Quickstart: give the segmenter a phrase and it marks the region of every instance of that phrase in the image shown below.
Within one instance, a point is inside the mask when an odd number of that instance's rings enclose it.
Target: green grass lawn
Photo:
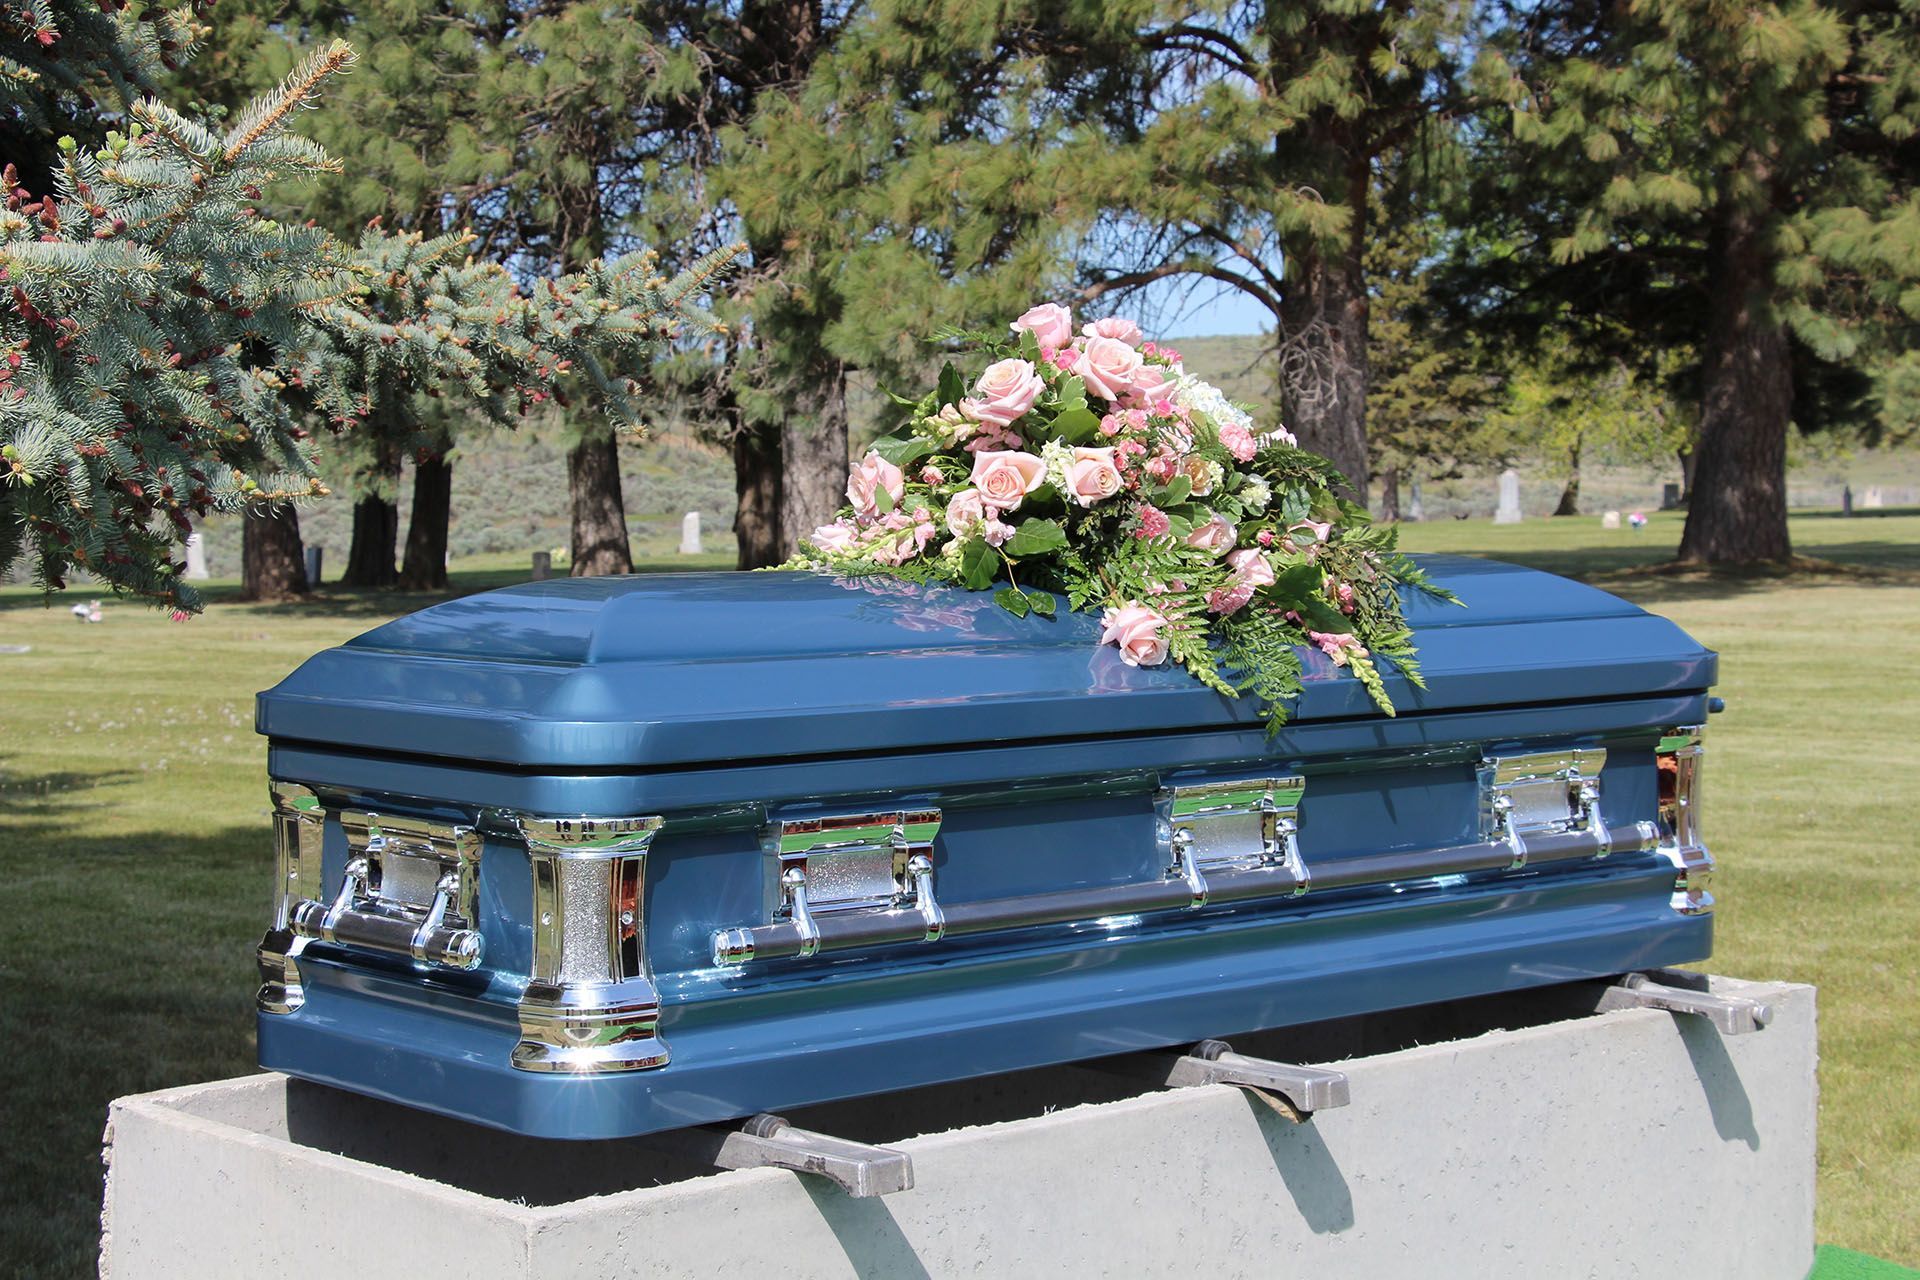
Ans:
[[[253,952],[268,906],[264,744],[251,733],[251,698],[311,654],[434,597],[334,591],[305,606],[243,607],[216,583],[208,613],[186,625],[109,599],[105,625],[81,627],[65,612],[79,592],[46,609],[30,590],[0,589],[0,645],[31,645],[28,654],[0,654],[0,1041],[10,1046],[0,1063],[0,1264],[13,1275],[71,1275],[92,1269],[100,1192],[99,1139],[108,1099],[124,1094],[251,1071]],[[1660,515],[1646,531],[1602,531],[1596,518],[1495,527],[1479,521],[1408,527],[1410,547],[1494,555],[1588,578],[1670,615],[1721,655],[1727,710],[1711,727],[1706,830],[1721,862],[1718,971],[1813,982],[1822,988],[1820,1240],[1911,1265],[1920,1263],[1920,1075],[1913,1067],[1920,961],[1920,899],[1914,818],[1920,721],[1920,514],[1844,520],[1811,512],[1794,520],[1797,547],[1843,567],[1735,577],[1653,572],[1678,540],[1678,518]],[[455,563],[461,591],[517,580],[524,556]],[[663,556],[642,568],[722,567],[724,559]]]

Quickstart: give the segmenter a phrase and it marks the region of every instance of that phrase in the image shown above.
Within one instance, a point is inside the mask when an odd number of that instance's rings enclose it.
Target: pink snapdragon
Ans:
[[[1119,648],[1122,661],[1130,666],[1155,666],[1165,661],[1169,651],[1169,642],[1162,632],[1168,625],[1168,619],[1156,610],[1135,600],[1118,607],[1105,610],[1102,617],[1103,629],[1101,644],[1114,644]]]
[[[1363,658],[1368,656],[1369,652],[1352,633],[1321,633],[1308,630],[1308,638],[1337,666],[1347,666],[1349,654]]]
[[[876,452],[870,451],[855,467],[850,475],[846,491],[849,500],[861,520],[873,520],[878,512],[876,493],[881,490],[886,491],[896,506],[904,495],[904,477],[900,468],[884,459]]]

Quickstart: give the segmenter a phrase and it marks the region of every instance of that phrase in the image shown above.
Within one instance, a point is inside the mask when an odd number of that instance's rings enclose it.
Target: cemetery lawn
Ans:
[[[66,611],[85,591],[69,592],[47,610],[31,589],[0,588],[0,646],[31,645],[29,654],[0,654],[0,1042],[10,1047],[0,1064],[0,1269],[21,1276],[83,1275],[94,1267],[101,1182],[98,1144],[109,1098],[252,1071],[253,952],[268,908],[268,840],[263,745],[251,731],[252,698],[311,654],[436,597],[332,591],[308,606],[241,606],[217,583],[206,615],[179,626],[136,604],[105,601],[106,623],[82,627]],[[1920,805],[1920,512],[1848,519],[1812,512],[1793,521],[1799,552],[1834,562],[1783,574],[1717,575],[1657,571],[1678,540],[1679,517],[1659,514],[1646,531],[1603,531],[1594,517],[1495,527],[1481,520],[1407,526],[1408,547],[1492,555],[1586,578],[1670,616],[1722,655],[1721,688],[1729,709],[1712,723],[1705,797],[1708,836],[1721,860],[1717,951],[1710,967],[1736,976],[1810,981],[1821,988],[1819,1240],[1912,1266],[1920,1265],[1920,1073],[1913,1070],[1913,1024],[1920,987],[1920,873],[1912,815]],[[523,556],[455,563],[459,590],[516,581]],[[652,560],[644,568],[724,567],[725,557]]]

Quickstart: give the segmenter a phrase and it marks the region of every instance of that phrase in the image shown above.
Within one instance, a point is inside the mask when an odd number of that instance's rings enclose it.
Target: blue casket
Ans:
[[[1428,557],[1424,566],[1468,607],[1410,597],[1428,688],[1388,677],[1399,717],[1378,715],[1356,682],[1309,651],[1306,693],[1280,734],[1269,739],[1253,707],[1211,693],[1178,669],[1128,668],[1086,615],[1014,619],[984,594],[805,574],[693,574],[533,583],[436,606],[316,656],[258,701],[275,799],[278,907],[261,949],[260,1063],[287,1073],[525,1134],[577,1139],[632,1135],[831,1099],[1705,958],[1711,949],[1710,860],[1695,830],[1700,741],[1716,659],[1671,623],[1588,586],[1495,562]]]

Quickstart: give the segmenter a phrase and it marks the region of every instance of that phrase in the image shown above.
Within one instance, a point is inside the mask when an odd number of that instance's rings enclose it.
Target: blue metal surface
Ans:
[[[875,579],[844,581],[812,573],[662,575],[533,583],[451,602],[394,622],[313,658],[258,701],[257,728],[274,739],[543,768],[597,768],[777,757],[1256,724],[1257,708],[1210,693],[1178,668],[1128,668],[1113,647],[1097,645],[1097,618],[1060,609],[1057,619],[1015,619],[982,594]],[[1390,674],[1387,685],[1403,713],[1548,703],[1704,689],[1713,682],[1714,658],[1670,622],[1590,587],[1514,566],[1457,557],[1429,557],[1425,565],[1467,608],[1416,595],[1407,600],[1408,619],[1418,632],[1426,691]],[[1310,651],[1306,691],[1292,715],[1301,722],[1375,715],[1358,683]]]
[[[477,924],[487,940],[484,968],[455,975],[314,942],[300,958],[306,1005],[259,1019],[262,1065],[488,1124],[551,1137],[605,1138],[996,1071],[1705,958],[1712,923],[1670,910],[1674,866],[1650,853],[1522,871],[1310,893],[1299,899],[986,934],[715,969],[709,948],[714,930],[766,923],[768,867],[759,842],[769,818],[919,803],[944,811],[933,862],[946,905],[1156,879],[1167,870],[1152,807],[1161,786],[1263,772],[1305,775],[1299,842],[1306,863],[1463,844],[1478,837],[1477,765],[1483,755],[1580,746],[1607,749],[1602,802],[1612,824],[1650,819],[1658,807],[1653,745],[1663,728],[1703,722],[1715,659],[1671,624],[1578,583],[1481,561],[1428,564],[1471,608],[1411,602],[1431,688],[1421,696],[1397,681],[1398,719],[1374,714],[1351,679],[1321,667],[1290,726],[1269,740],[1248,708],[1209,693],[1178,672],[1137,672],[1095,645],[1091,620],[1016,621],[984,598],[940,590],[903,602],[807,575],[697,575],[537,584],[428,609],[315,658],[260,701],[272,775],[322,789],[336,803],[486,825]],[[532,941],[528,856],[489,812],[543,814],[658,814],[667,819],[646,864],[646,947],[673,1061],[663,1068],[588,1079],[510,1069]],[[344,833],[329,825],[320,878],[337,885],[347,862]]]

